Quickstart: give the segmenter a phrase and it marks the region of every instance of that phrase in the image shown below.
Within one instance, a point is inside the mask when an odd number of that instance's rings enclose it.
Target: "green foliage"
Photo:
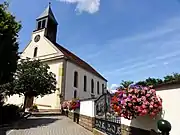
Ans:
[[[15,105],[9,104],[7,105],[1,106],[0,109],[1,110],[0,113],[0,117],[1,121],[0,119],[0,124],[6,124],[11,122],[20,118],[20,111],[21,111],[19,107]]]
[[[40,96],[44,96],[44,95],[53,93],[56,89],[56,80],[55,75],[51,72],[48,71],[49,67],[47,64],[44,64],[38,60],[34,60],[32,61],[28,58],[26,59],[21,59],[17,67],[17,70],[14,76],[14,80],[12,85],[13,87],[12,91],[10,91],[11,95],[12,93],[17,94],[22,94],[28,97],[36,97],[40,95]]]
[[[11,95],[16,94],[23,95],[26,97],[31,97],[44,96],[44,95],[53,93],[56,89],[56,80],[55,75],[51,72],[47,71],[49,70],[49,66],[46,64],[44,64],[38,60],[33,60],[33,61],[28,58],[26,59],[21,59],[18,64],[16,72],[14,75],[14,78],[12,82],[7,83],[3,85],[1,85],[0,90],[4,90],[6,91],[6,95]]]
[[[32,107],[30,107],[29,111],[36,112],[40,111],[38,110],[38,106],[35,104],[34,103]]]
[[[147,86],[152,86],[150,85],[155,86],[156,86],[160,84],[163,84],[176,82],[180,81],[180,74],[176,73],[171,74],[173,75],[168,75],[166,76],[162,79],[150,78],[150,77],[147,79],[146,80],[137,82],[136,85]],[[127,88],[127,87],[134,82],[130,81],[122,81],[121,86],[122,84],[123,88]]]
[[[18,44],[17,40],[18,36],[18,32],[20,31],[21,27],[20,23],[16,21],[16,18],[9,12],[8,11],[8,3],[4,2],[6,3],[0,4],[0,60],[1,64],[0,69],[0,84],[3,84],[11,80],[12,80],[13,73],[16,71],[17,63],[18,57],[19,59],[18,52]]]
[[[164,82],[171,82],[180,81],[180,74],[176,73],[171,74],[173,75],[168,75],[164,77]]]
[[[149,86],[153,85],[153,86],[163,83],[163,80],[154,78],[151,78],[150,77],[144,81],[140,81],[135,84],[143,86]]]
[[[2,3],[4,4],[0,4],[0,64],[1,62],[0,71],[0,85],[1,85],[10,81],[12,81],[13,77],[13,73],[16,71],[17,65],[17,61],[19,57],[18,54],[18,44],[17,40],[18,36],[18,32],[20,31],[21,27],[20,23],[16,21],[15,17],[9,12],[8,11],[8,3],[6,2]],[[2,106],[4,102],[5,91],[4,89],[0,89],[0,106]]]
[[[135,82],[131,81],[126,81],[122,80],[120,88],[121,87],[126,88],[130,87],[128,86],[134,83]]]

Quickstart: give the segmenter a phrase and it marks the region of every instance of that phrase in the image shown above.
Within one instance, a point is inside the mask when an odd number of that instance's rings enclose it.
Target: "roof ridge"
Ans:
[[[99,73],[89,64],[84,60],[79,57],[64,47],[60,45],[57,43],[55,43],[56,47],[61,51],[62,51],[63,54],[68,58],[75,63],[79,65],[86,70],[87,70],[92,73],[96,75],[102,79],[106,81],[108,81]]]

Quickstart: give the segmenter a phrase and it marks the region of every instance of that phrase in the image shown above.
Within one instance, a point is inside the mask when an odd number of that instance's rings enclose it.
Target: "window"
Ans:
[[[46,28],[45,27],[46,20],[43,20],[42,23],[42,28]]]
[[[87,91],[87,76],[84,76],[84,91]]]
[[[102,84],[102,94],[104,94],[104,84]]]
[[[74,73],[74,87],[76,87],[77,89],[78,85],[78,72],[76,70]]]
[[[34,55],[32,56],[36,57],[37,55],[37,48],[38,50],[37,46],[34,50]]]
[[[99,91],[99,80],[97,83],[97,94],[101,93]]]
[[[74,98],[77,98],[77,92],[78,91],[74,90]]]
[[[91,83],[91,93],[94,93],[94,80],[92,78]]]
[[[41,23],[43,22],[39,21],[38,24],[38,30],[41,29]]]

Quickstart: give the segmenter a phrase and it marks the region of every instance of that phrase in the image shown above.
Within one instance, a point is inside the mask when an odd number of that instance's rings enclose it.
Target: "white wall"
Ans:
[[[168,88],[161,90],[157,90],[157,95],[158,95],[162,98],[163,102],[163,112],[161,116],[161,117],[162,118],[169,121],[171,123],[172,129],[170,133],[170,135],[178,135],[180,134],[180,130],[179,126],[180,122],[179,123],[180,118],[180,114],[179,116],[180,110],[180,104],[179,106],[180,100],[180,88],[169,89]],[[157,116],[157,118],[153,119],[147,116],[143,117],[138,117],[138,118],[131,121],[132,120],[126,120],[128,119],[121,118],[121,123],[126,125],[140,128],[148,130],[153,129],[157,130],[157,122],[160,118],[160,117]]]
[[[158,90],[157,92],[163,100],[163,114],[164,112],[163,117],[164,119],[169,121],[171,123],[172,129],[170,133],[170,135],[180,135],[180,129],[179,127],[180,123],[179,119],[180,121],[180,104],[179,106],[180,102],[180,88],[172,88],[174,89],[162,90]]]
[[[30,42],[24,50],[22,54],[21,53],[21,58],[27,58],[25,57],[33,58],[34,52],[34,48],[38,47],[36,48],[38,48],[37,53],[38,58],[40,56],[44,56],[54,54],[59,53],[59,55],[64,55],[53,45],[52,44],[45,36],[44,38],[44,29],[43,29],[35,32],[33,32],[31,41]],[[41,38],[40,39],[38,42],[34,42],[34,38],[36,35],[40,35]]]
[[[77,97],[81,99],[88,98],[92,97],[91,96],[91,79],[95,80],[94,81],[94,94],[95,96],[99,96],[102,94],[102,84],[104,84],[104,86],[107,86],[107,82],[93,74],[72,63],[68,61],[67,60],[66,77],[65,94],[65,99],[67,100],[71,100],[73,98],[74,94],[73,95],[74,90],[77,90]],[[74,72],[77,71],[78,73],[78,88],[75,88],[74,85]],[[84,75],[88,76],[87,77],[87,90],[85,93],[84,88]],[[99,86],[100,94],[98,95],[97,92],[97,81],[99,81]]]
[[[80,104],[80,114],[91,117],[95,117],[95,114],[94,107],[95,109],[94,104],[94,100],[87,100],[85,101],[81,101]]]
[[[16,94],[16,95],[11,96],[6,98],[5,103],[6,104],[14,104],[20,106],[18,105],[23,105],[24,103],[24,96],[20,96]]]
[[[39,97],[35,99],[34,98],[34,103],[37,104],[39,104],[38,108],[41,109],[59,109],[60,107],[60,99],[58,94],[61,92],[58,90],[56,92],[52,94],[46,95],[43,97]],[[48,71],[50,71],[56,75],[57,86],[55,87],[60,88],[61,86],[61,81],[58,80],[60,80],[59,71],[59,67],[63,64],[61,60],[59,60],[55,61],[47,62],[48,66],[49,64],[50,70]]]

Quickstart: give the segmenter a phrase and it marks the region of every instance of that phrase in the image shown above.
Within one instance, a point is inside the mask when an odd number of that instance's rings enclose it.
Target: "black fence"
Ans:
[[[95,115],[96,113],[95,120],[95,128],[109,135],[121,135],[121,121],[120,117],[116,117],[113,113],[111,106],[110,107],[111,101],[111,95],[110,93],[106,93],[102,95],[95,101],[95,113],[96,111]]]

